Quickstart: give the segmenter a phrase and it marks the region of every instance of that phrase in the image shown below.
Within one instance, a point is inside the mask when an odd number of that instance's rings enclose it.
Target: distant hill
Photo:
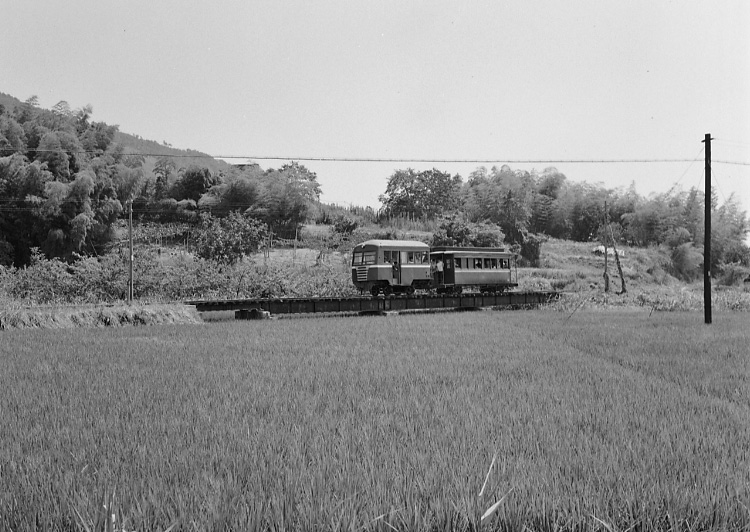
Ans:
[[[131,134],[118,131],[113,141],[124,147],[127,153],[136,153],[144,155],[145,160],[143,168],[146,175],[152,173],[157,159],[162,156],[173,157],[177,168],[185,168],[192,165],[208,168],[214,174],[221,173],[228,174],[234,167],[222,160],[215,159],[209,155],[195,150],[182,150],[154,141],[144,139],[136,134]],[[10,111],[24,104],[24,102],[10,95],[0,92],[0,104]]]
[[[215,159],[209,155],[195,150],[183,150],[174,148],[155,141],[143,139],[140,136],[117,131],[114,141],[124,147],[126,152],[142,154],[146,158],[143,167],[145,174],[152,172],[158,158],[165,156],[174,158],[177,169],[194,165],[207,168],[214,174],[222,173],[227,174],[234,168],[229,164],[222,160]]]

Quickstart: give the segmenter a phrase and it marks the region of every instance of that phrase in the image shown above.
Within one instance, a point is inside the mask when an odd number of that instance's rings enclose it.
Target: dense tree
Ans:
[[[155,201],[159,201],[165,198],[169,189],[169,185],[170,179],[176,170],[176,164],[172,158],[164,156],[157,159],[153,172],[156,177],[153,198]]]
[[[217,199],[216,203],[212,209],[213,213],[220,216],[224,216],[233,211],[245,212],[252,207],[259,201],[260,193],[260,186],[257,181],[240,176],[241,177],[229,178],[227,183],[222,184],[212,188],[210,192],[214,192]]]
[[[263,177],[261,189],[258,202],[246,212],[251,215],[265,222],[274,234],[282,238],[291,239],[297,236],[299,227],[306,221],[310,203],[310,189],[308,185],[294,180],[292,176],[280,171],[272,171],[266,173]]]
[[[480,167],[471,174],[468,182],[463,188],[462,194],[469,219],[476,222],[483,221],[489,221],[498,224],[511,242],[520,242],[522,235],[528,232],[533,220],[533,209],[535,198],[535,183],[534,176],[528,172],[520,171],[513,171],[508,165],[504,165],[500,168],[494,167],[488,172],[485,167]]]
[[[127,194],[125,185],[122,172],[118,173],[117,164],[123,164],[104,151],[109,149],[117,126],[92,125],[87,122],[91,112],[90,106],[73,113],[65,102],[58,103],[53,110],[39,109],[36,98],[16,106],[12,113],[6,109],[0,115],[0,134],[7,142],[0,142],[4,154],[13,151],[9,156],[0,157],[0,196],[3,200],[0,221],[4,262],[11,260],[17,266],[28,264],[32,248],[38,248],[48,256],[73,260],[79,255],[103,251],[103,247],[114,237],[113,224],[123,209],[117,193]],[[87,154],[82,141],[90,137],[92,127],[102,133],[97,140],[101,153]],[[136,169],[121,166],[130,172]]]
[[[459,215],[448,215],[441,218],[439,226],[433,235],[432,240],[432,245],[437,246],[460,246],[493,247],[501,246],[503,242],[504,238],[503,232],[497,225],[489,223],[476,223],[470,222],[464,219]]]
[[[459,193],[461,185],[461,179],[459,175],[452,176],[436,169],[420,172],[410,168],[404,170],[398,170],[392,174],[388,181],[386,192],[379,198],[385,209],[391,216],[410,216],[416,218],[431,217],[452,212],[460,206]]]
[[[183,171],[179,179],[175,182],[170,191],[170,196],[179,201],[187,199],[196,202],[213,186],[218,184],[218,179],[213,176],[209,169],[192,165]]]
[[[295,183],[298,190],[308,201],[317,201],[320,199],[321,189],[317,179],[316,173],[311,171],[296,161],[292,161],[281,166],[279,170],[291,182]]]
[[[0,116],[0,156],[6,156],[15,153],[23,153],[26,148],[26,135],[22,126],[11,116],[2,113]]]

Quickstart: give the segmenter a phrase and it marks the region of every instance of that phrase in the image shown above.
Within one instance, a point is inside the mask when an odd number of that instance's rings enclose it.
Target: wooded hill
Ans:
[[[268,233],[287,239],[296,238],[302,225],[311,221],[333,225],[335,232],[349,232],[367,222],[388,226],[401,219],[428,227],[442,244],[473,245],[500,242],[515,247],[532,266],[538,261],[540,244],[548,237],[584,242],[613,240],[631,246],[663,246],[670,254],[677,270],[689,280],[702,265],[704,194],[695,188],[642,197],[633,186],[623,189],[607,189],[603,185],[573,182],[555,168],[529,172],[505,166],[479,167],[465,179],[436,169],[418,172],[410,168],[394,170],[380,199],[383,207],[379,213],[359,208],[346,210],[320,204],[321,189],[315,173],[296,162],[265,170],[253,164],[238,169],[194,150],[181,150],[119,131],[118,127],[91,120],[92,107],[73,109],[63,100],[49,110],[41,109],[35,96],[23,102],[0,92],[0,264],[22,266],[30,262],[33,248],[39,248],[47,258],[60,258],[69,262],[86,255],[101,255],[115,236],[112,224],[125,214],[127,204],[132,203],[135,219],[162,223],[178,221],[217,227],[209,218],[226,219],[231,212],[236,214],[227,226],[243,227],[261,239]],[[750,266],[750,250],[744,241],[749,229],[746,213],[732,195],[722,203],[712,197],[712,271],[716,275],[729,266]],[[237,214],[250,222],[249,226],[236,218]]]

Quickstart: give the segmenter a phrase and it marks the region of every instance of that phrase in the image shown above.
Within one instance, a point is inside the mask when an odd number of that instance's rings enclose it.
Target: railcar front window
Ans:
[[[363,256],[362,263],[366,265],[375,264],[376,262],[376,252],[372,251],[370,252],[364,252]]]
[[[352,265],[355,266],[362,265],[363,255],[361,252],[355,252],[353,255]]]

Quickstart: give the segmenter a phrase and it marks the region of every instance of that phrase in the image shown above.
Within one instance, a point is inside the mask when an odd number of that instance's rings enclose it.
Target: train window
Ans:
[[[375,264],[376,262],[376,252],[374,251],[366,251],[363,255],[362,264],[368,265],[371,264]]]
[[[491,268],[493,269],[497,269],[498,267],[498,261],[496,258],[492,258],[491,261]]]
[[[477,258],[475,259],[474,260],[474,268],[477,269],[482,269],[482,260],[481,258]]]
[[[455,269],[461,269],[461,259],[459,258],[455,258],[454,261],[455,265]]]
[[[414,264],[415,262],[415,253],[413,252],[408,252],[407,258],[407,262],[410,264]]]
[[[500,259],[500,268],[507,269],[509,268],[509,264],[507,259]]]
[[[391,263],[391,251],[384,251],[384,263]]]

